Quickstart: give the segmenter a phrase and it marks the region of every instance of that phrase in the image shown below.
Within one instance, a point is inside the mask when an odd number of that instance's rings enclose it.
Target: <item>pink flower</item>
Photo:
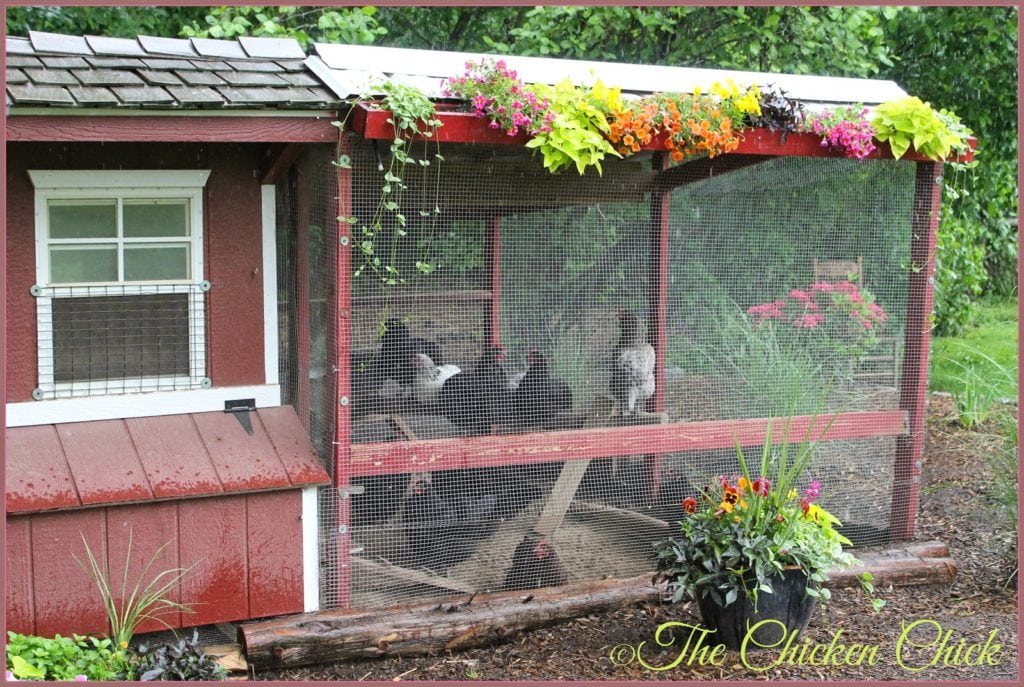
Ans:
[[[793,289],[789,294],[790,297],[803,302],[809,302],[811,299],[810,295],[803,290]]]
[[[830,292],[834,290],[833,284],[826,282],[818,282],[811,285],[812,292]]]
[[[812,329],[825,321],[825,315],[818,313],[806,313],[793,322],[795,327],[800,328]]]
[[[874,316],[877,321],[884,322],[888,320],[887,315],[884,311],[878,304],[874,303],[869,303],[868,308],[869,312]]]
[[[812,502],[820,496],[821,486],[817,480],[811,480],[808,488],[804,493],[809,503]]]

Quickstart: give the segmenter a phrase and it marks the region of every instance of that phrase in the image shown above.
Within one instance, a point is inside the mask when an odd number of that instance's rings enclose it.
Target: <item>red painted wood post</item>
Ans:
[[[353,211],[352,169],[346,165],[337,168],[337,225],[335,291],[335,335],[336,339],[334,367],[337,371],[337,396],[335,400],[334,483],[338,493],[336,519],[338,529],[335,538],[337,559],[335,603],[339,607],[346,608],[351,605],[351,565],[350,561],[351,541],[350,522],[351,504],[348,492],[352,475],[351,452],[351,297],[352,225],[340,218],[351,216]],[[352,134],[341,129],[338,146],[338,157],[347,156],[351,163],[353,153]]]
[[[660,412],[664,410],[667,345],[668,256],[669,252],[669,209],[670,191],[660,188],[652,193],[651,204],[651,246],[649,284],[649,337],[656,354],[655,378],[656,382],[654,395],[648,402],[648,412]],[[662,454],[654,454],[648,458],[648,475],[651,498],[655,498],[660,490]],[[663,171],[668,168],[668,156],[663,153],[655,153],[652,163],[654,170]]]
[[[921,162],[916,165],[910,252],[912,268],[909,275],[904,358],[900,392],[900,408],[908,414],[908,434],[897,438],[890,524],[892,536],[898,539],[909,539],[914,535],[919,496],[925,413],[935,262],[936,239],[942,188],[943,163]]]
[[[485,270],[490,279],[490,290],[491,294],[489,308],[485,314],[485,339],[494,344],[500,344],[501,272],[501,217],[494,217],[491,221],[491,230],[488,236],[485,251]]]
[[[309,259],[309,156],[305,155],[298,165],[296,199],[296,271],[295,294],[297,366],[297,396],[295,400],[296,411],[304,427],[309,430],[311,421],[311,405],[309,377],[311,352],[310,336],[309,281],[310,268]]]

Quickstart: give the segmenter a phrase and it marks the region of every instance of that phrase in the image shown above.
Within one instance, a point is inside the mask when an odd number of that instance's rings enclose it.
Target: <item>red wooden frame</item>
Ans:
[[[491,229],[487,242],[485,257],[485,273],[490,275],[490,301],[485,312],[485,336],[491,343],[500,345],[500,316],[501,294],[501,217],[494,217],[491,222]]]
[[[331,143],[337,138],[336,112],[326,110],[322,116],[218,116],[214,117],[191,114],[157,116],[83,115],[15,115],[6,117],[7,141],[80,142],[259,142]]]
[[[773,443],[783,443],[787,421],[782,418],[760,418],[576,430],[416,441],[355,444],[351,446],[352,476],[364,476],[588,459],[694,450],[763,445],[771,422]],[[906,435],[907,417],[904,411],[869,411],[830,415],[793,417],[789,433],[792,441],[800,441],[811,428],[811,438],[834,440]]]
[[[669,215],[670,195],[666,190],[660,189],[651,194],[651,244],[649,286],[650,338],[656,354],[655,375],[656,383],[654,395],[648,402],[648,411],[663,412],[665,403],[665,392],[664,385],[667,350],[668,261],[670,228]],[[647,457],[647,481],[652,499],[660,490],[662,454],[658,453]],[[664,153],[656,153],[653,162],[654,170],[665,171],[669,165],[668,156]]]
[[[758,128],[742,130],[739,146],[732,154],[747,154],[772,156],[831,157],[843,157],[843,153],[831,150],[821,145],[821,137],[816,134],[807,132],[787,133]],[[431,138],[440,142],[490,144],[525,144],[529,139],[527,134],[521,133],[515,136],[508,136],[502,130],[489,128],[487,119],[471,112],[447,111],[441,110],[437,117],[444,123]],[[361,103],[356,105],[350,121],[351,128],[366,139],[393,140],[395,136],[394,126],[387,121],[391,118],[391,112],[376,108],[373,104]],[[880,143],[868,159],[892,159],[893,155],[887,143]],[[653,138],[643,149],[649,151],[664,151],[664,134]],[[925,161],[929,159],[910,149],[901,159],[908,160]],[[963,162],[973,160],[974,139],[971,139],[969,152],[960,158]]]
[[[351,224],[339,218],[353,215],[353,179],[351,167],[338,167],[337,186],[337,208],[336,273],[335,332],[336,340],[334,369],[340,371],[337,375],[337,397],[335,421],[334,462],[334,485],[337,490],[336,508],[337,536],[333,538],[336,546],[337,561],[335,599],[337,606],[347,609],[351,602],[351,571],[350,564],[351,540],[350,521],[351,503],[348,491],[353,477],[351,445],[351,329],[352,313],[351,272],[352,250]],[[337,155],[351,157],[354,148],[351,135],[340,130]]]
[[[925,400],[927,384],[933,292],[931,284],[934,276],[936,241],[941,199],[943,165],[939,163],[919,163],[916,169],[910,251],[912,268],[909,275],[904,359],[900,390],[900,408],[908,414],[908,434],[897,439],[890,524],[893,537],[905,539],[912,537],[915,529],[922,468],[921,464],[924,436]]]

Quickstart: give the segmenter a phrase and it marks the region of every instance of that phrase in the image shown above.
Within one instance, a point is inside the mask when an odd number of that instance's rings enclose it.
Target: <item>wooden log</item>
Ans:
[[[386,655],[416,655],[487,644],[519,631],[547,626],[587,614],[604,612],[658,597],[663,592],[650,584],[650,574],[625,580],[605,580],[525,592],[505,592],[478,596],[470,603],[425,604],[395,609],[356,610],[352,609],[313,613],[240,626],[239,637],[251,665],[266,669],[326,663]]]
[[[263,670],[327,663],[389,655],[417,655],[490,644],[519,631],[536,629],[585,615],[606,612],[639,603],[656,601],[665,596],[664,587],[651,585],[651,573],[630,578],[580,583],[528,592],[507,592],[484,594],[453,602],[423,604],[390,609],[346,609],[291,616],[240,626],[238,634],[249,664]],[[857,587],[856,576],[866,571],[873,573],[875,587],[948,583],[955,578],[957,567],[942,542],[925,542],[860,556],[863,565],[849,570],[831,572],[828,587],[835,589]]]

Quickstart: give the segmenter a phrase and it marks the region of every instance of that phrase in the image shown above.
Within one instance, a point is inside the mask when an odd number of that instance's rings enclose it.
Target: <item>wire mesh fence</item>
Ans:
[[[377,607],[480,591],[528,588],[648,572],[654,568],[653,546],[682,514],[681,501],[718,475],[736,474],[736,443],[765,418],[899,411],[915,180],[913,163],[816,158],[739,157],[723,174],[699,164],[661,171],[651,159],[609,162],[602,176],[549,175],[521,149],[450,144],[440,147],[444,163],[412,166],[393,178],[388,151],[361,139],[351,153],[353,273],[335,275],[337,172],[328,147],[296,167],[279,192],[283,383],[329,465],[335,442],[345,445],[344,489],[322,491],[322,604]],[[859,545],[882,544],[892,537],[898,433],[881,429],[822,442],[806,478],[820,481],[825,505],[845,523],[844,532]],[[331,305],[337,288],[351,288],[351,359],[337,366]],[[350,433],[336,435],[337,375],[351,374]],[[402,201],[389,208],[388,184],[404,186]],[[367,216],[380,224],[372,238],[359,231]]]

